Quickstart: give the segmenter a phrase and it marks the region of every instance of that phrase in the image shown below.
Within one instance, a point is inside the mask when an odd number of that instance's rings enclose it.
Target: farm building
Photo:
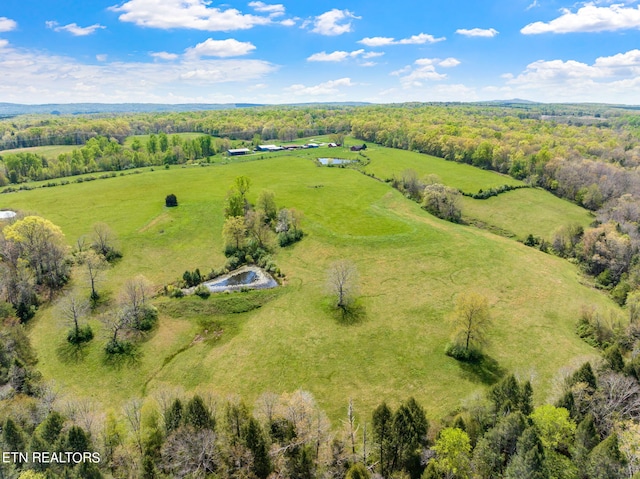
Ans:
[[[351,151],[359,151],[366,150],[367,147],[366,144],[361,144],[363,145],[356,145],[351,147],[350,150]]]
[[[241,148],[239,149],[231,149],[227,150],[227,151],[228,156],[236,156],[248,154],[252,151],[246,148]]]
[[[268,144],[270,145],[260,145],[256,146],[256,151],[265,152],[276,151],[280,151],[284,149],[283,147],[274,145],[272,144]]]

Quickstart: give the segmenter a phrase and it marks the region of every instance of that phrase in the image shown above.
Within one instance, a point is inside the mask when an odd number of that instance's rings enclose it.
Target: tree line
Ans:
[[[99,410],[88,401],[58,398],[52,387],[35,378],[31,389],[16,389],[13,398],[0,412],[0,443],[4,451],[38,452],[45,451],[98,453],[100,462],[61,463],[0,462],[0,473],[7,478],[203,478],[207,477],[250,478],[327,478],[524,479],[531,478],[610,479],[637,478],[640,471],[640,384],[635,376],[614,369],[610,361],[602,361],[595,367],[589,362],[565,374],[556,403],[534,406],[532,382],[507,375],[485,393],[437,421],[429,420],[423,405],[410,397],[394,406],[383,401],[372,411],[360,411],[357,397],[345,401],[343,417],[332,425],[311,394],[301,390],[290,393],[263,393],[251,406],[239,397],[219,398],[205,390],[189,394],[179,389],[162,389],[146,399],[134,398],[118,409]]]

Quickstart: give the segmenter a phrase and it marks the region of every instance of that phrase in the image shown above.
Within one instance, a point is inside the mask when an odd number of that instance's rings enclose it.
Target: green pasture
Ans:
[[[418,174],[418,178],[431,174],[437,175],[442,183],[469,193],[476,193],[481,189],[485,190],[503,185],[522,185],[522,182],[496,172],[484,170],[465,164],[448,161],[444,159],[419,153],[383,147],[368,143],[365,155],[371,160],[370,164],[366,167],[366,171],[373,174],[378,178],[385,180],[394,177],[400,178],[405,170],[412,169]]]
[[[462,208],[464,220],[484,225],[489,229],[496,228],[506,234],[522,240],[530,234],[548,241],[552,241],[554,233],[562,226],[574,223],[587,227],[594,220],[593,216],[589,211],[570,202],[559,198],[542,189],[525,188],[514,190],[483,200],[479,200],[468,197],[462,197]]]
[[[83,352],[70,351],[65,344],[66,326],[62,325],[56,304],[42,309],[28,326],[43,376],[56,382],[60,389],[103,405],[117,405],[134,396],[144,396],[175,386],[190,391],[206,389],[222,396],[239,394],[250,404],[263,392],[290,392],[300,388],[310,391],[334,420],[344,416],[349,397],[365,415],[384,399],[395,405],[412,395],[426,406],[429,417],[436,418],[454,409],[461,401],[482,390],[507,371],[532,379],[538,401],[547,400],[560,370],[596,353],[573,332],[582,305],[593,305],[606,311],[617,308],[604,294],[583,285],[575,265],[475,227],[451,224],[433,217],[386,184],[350,169],[318,167],[308,158],[288,154],[260,160],[202,167],[164,169],[102,180],[0,195],[0,207],[41,214],[62,228],[70,246],[96,222],[105,222],[117,233],[124,257],[106,275],[99,289],[113,300],[125,280],[142,273],[159,289],[197,267],[204,273],[224,264],[222,233],[224,198],[235,177],[245,174],[252,181],[249,199],[254,202],[262,188],[272,190],[280,207],[294,207],[304,212],[304,240],[275,254],[275,261],[286,275],[284,286],[275,291],[213,295],[209,298],[155,299],[160,312],[159,326],[140,345],[137,357],[119,364],[106,363],[102,350],[105,340],[97,316],[107,309],[103,305],[91,320],[97,337]],[[449,320],[457,294],[472,290],[488,296],[495,324],[486,350],[490,359],[479,368],[460,363],[443,354],[451,332]],[[415,154],[372,148],[366,152],[378,177],[410,166],[418,171],[420,161],[440,166],[419,171],[436,174],[466,190],[516,182],[491,173]],[[360,315],[344,319],[330,309],[327,297],[327,271],[333,260],[350,258],[358,268]],[[68,290],[88,292],[87,283],[78,269]],[[176,194],[180,206],[167,210],[163,201],[168,193]]]
[[[0,156],[11,154],[24,153],[32,153],[43,156],[48,159],[56,159],[60,154],[69,153],[72,151],[82,147],[77,145],[52,145],[50,146],[26,147],[27,148],[9,149],[0,151]]]

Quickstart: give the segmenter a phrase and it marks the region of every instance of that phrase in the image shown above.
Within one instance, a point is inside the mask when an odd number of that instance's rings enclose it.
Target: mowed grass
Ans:
[[[119,236],[124,258],[109,271],[101,289],[114,298],[126,279],[142,273],[159,288],[198,266],[203,273],[224,263],[221,234],[224,198],[234,178],[244,174],[252,180],[249,198],[254,201],[262,188],[273,190],[279,206],[294,207],[304,212],[303,228],[308,235],[298,244],[279,251],[274,259],[287,276],[284,287],[263,302],[260,295],[268,292],[230,294],[208,298],[156,299],[161,314],[158,328],[139,346],[139,355],[131,363],[106,364],[103,357],[104,336],[96,319],[91,321],[98,336],[77,359],[65,347],[65,330],[55,306],[44,308],[30,324],[30,334],[40,359],[39,368],[46,379],[53,379],[65,391],[111,406],[170,387],[211,391],[222,396],[238,394],[251,404],[262,392],[290,392],[299,388],[310,390],[333,419],[343,417],[349,397],[364,415],[384,400],[396,405],[411,395],[424,404],[431,418],[438,418],[509,371],[533,379],[538,402],[548,398],[559,369],[596,353],[574,334],[575,323],[583,304],[614,311],[617,307],[601,293],[582,285],[575,265],[473,227],[451,224],[435,218],[385,184],[348,169],[316,167],[311,160],[289,155],[257,161],[198,168],[176,168],[61,187],[0,195],[0,207],[39,213],[62,227],[70,245],[97,221],[108,223]],[[492,361],[486,368],[472,368],[443,355],[451,333],[450,317],[457,295],[472,290],[488,296],[495,324],[486,351]],[[330,309],[327,297],[327,271],[333,260],[350,258],[358,268],[361,316],[346,321]],[[215,302],[251,303],[256,296],[259,308],[221,307]],[[178,208],[164,208],[164,197],[171,192],[178,196]],[[78,270],[70,289],[88,291]]]
[[[60,154],[69,153],[76,149],[82,148],[81,146],[75,145],[53,145],[49,146],[29,147],[24,148],[1,150],[0,152],[0,156],[11,154],[24,153],[32,153],[43,156],[48,159],[56,159]]]
[[[414,170],[420,178],[430,174],[436,174],[444,184],[469,193],[476,193],[481,189],[487,189],[504,185],[520,185],[524,183],[508,176],[491,171],[484,170],[465,164],[448,161],[444,159],[428,155],[383,147],[368,143],[365,154],[371,161],[365,170],[383,180],[395,177],[400,178],[405,170]]]
[[[530,234],[551,241],[554,233],[561,227],[575,222],[586,228],[593,220],[592,215],[584,208],[559,198],[540,188],[523,188],[504,193],[484,200],[478,200],[463,196],[461,203],[463,216],[466,221],[481,225],[491,231],[522,240]],[[473,193],[504,185],[523,185],[524,183],[507,176],[466,165],[423,154],[392,149],[372,145],[367,148],[366,154],[372,161],[365,170],[382,179],[395,177],[400,178],[404,170],[413,169],[418,175],[418,179],[432,173],[437,175],[444,184],[469,193]]]
[[[554,233],[562,226],[573,224],[579,224],[585,228],[595,219],[589,211],[574,204],[556,197],[550,193],[540,189],[527,188],[510,191],[484,200],[478,200],[467,197],[462,197],[462,207],[463,215],[467,221],[474,221],[478,220],[490,227],[497,227],[505,233],[510,234],[520,240],[524,239],[530,234],[548,241],[552,241]]]

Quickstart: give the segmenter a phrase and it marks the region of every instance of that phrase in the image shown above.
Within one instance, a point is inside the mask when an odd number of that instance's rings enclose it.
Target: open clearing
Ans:
[[[303,228],[307,235],[300,243],[277,252],[274,260],[287,275],[286,286],[274,290],[178,299],[159,298],[160,325],[141,345],[138,358],[131,364],[105,364],[99,321],[92,319],[96,338],[79,357],[71,357],[64,348],[66,328],[59,320],[55,305],[42,310],[28,327],[40,359],[39,368],[46,379],[54,379],[61,389],[109,406],[168,387],[209,390],[221,395],[240,394],[250,403],[264,391],[283,392],[300,388],[310,390],[333,419],[343,416],[348,397],[354,397],[362,411],[370,411],[385,398],[393,405],[412,395],[426,406],[429,417],[441,417],[464,399],[492,383],[505,370],[532,378],[538,402],[548,398],[559,369],[595,353],[573,331],[583,304],[616,311],[617,307],[603,294],[582,284],[579,270],[570,263],[477,228],[452,224],[435,218],[384,183],[349,169],[319,167],[307,158],[288,154],[220,166],[163,169],[97,181],[0,195],[0,207],[28,211],[45,216],[63,229],[70,246],[96,222],[106,222],[119,236],[124,258],[110,271],[100,288],[113,298],[125,280],[142,273],[159,288],[197,267],[204,273],[225,263],[221,233],[225,195],[236,176],[245,175],[251,179],[250,201],[255,201],[261,189],[273,190],[279,207],[295,207],[304,213]],[[488,296],[495,324],[487,351],[492,361],[481,367],[470,367],[443,355],[452,330],[448,320],[457,294],[472,290]],[[347,257],[357,264],[363,315],[347,322],[329,310],[326,289],[327,270],[333,261]],[[436,172],[446,183],[470,190],[518,182],[480,170],[442,160]],[[421,173],[423,155],[393,151],[401,166],[385,160],[383,149],[366,151],[372,159],[369,169],[382,177],[411,166]],[[545,231],[570,218],[539,210],[534,214],[551,217]],[[88,293],[83,276],[77,271],[71,287]],[[178,208],[165,209],[164,197],[171,192],[178,197]]]
[[[82,145],[53,145],[51,146],[43,146],[22,148],[14,149],[0,150],[0,156],[9,154],[26,153],[34,153],[43,156],[48,159],[56,159],[60,154],[69,153],[74,150],[82,147]]]

